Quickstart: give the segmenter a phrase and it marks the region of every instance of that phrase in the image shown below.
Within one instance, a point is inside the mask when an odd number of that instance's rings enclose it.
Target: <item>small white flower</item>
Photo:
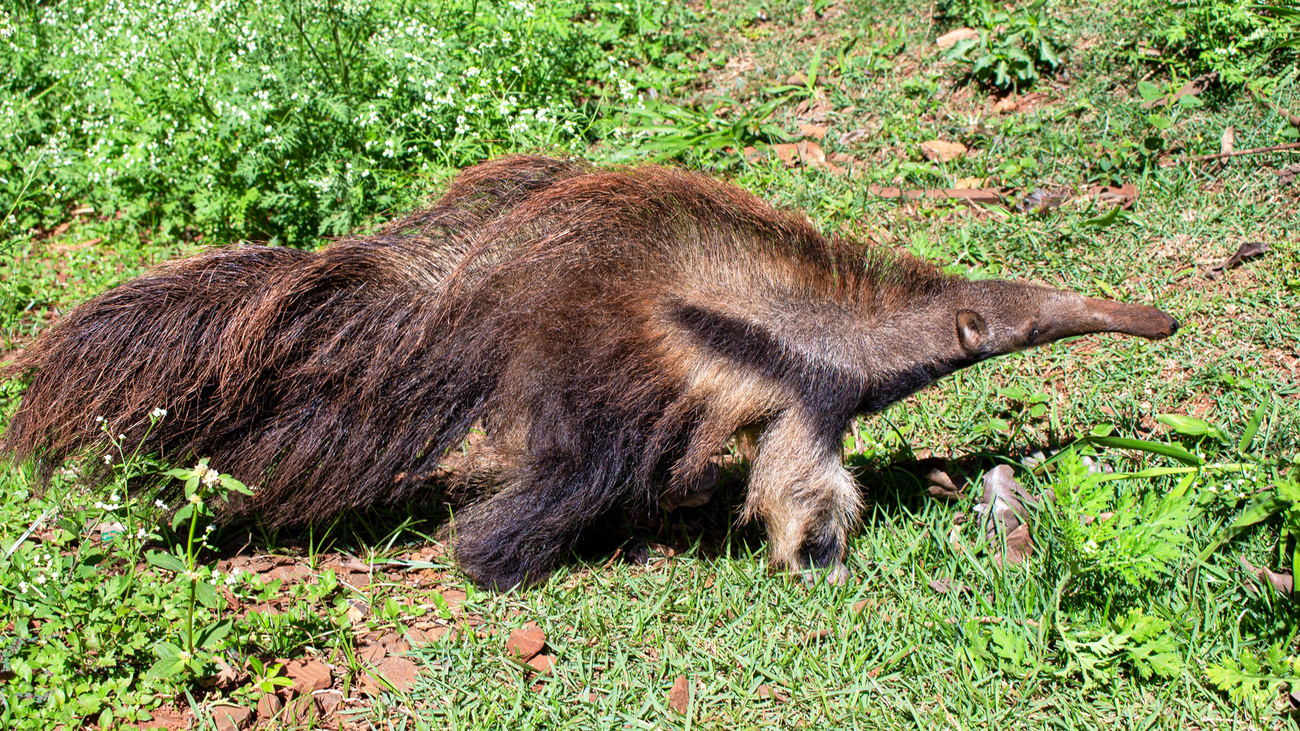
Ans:
[[[28,584],[24,581],[20,581],[19,584],[20,593],[27,593],[28,588]]]
[[[98,423],[103,423],[105,420],[103,416],[96,416],[94,420]]]
[[[193,493],[188,497],[188,501],[193,504],[200,504],[202,501],[201,497],[197,493]]]
[[[159,407],[155,407],[150,413],[150,417],[156,420],[161,419],[167,415],[167,410]]]
[[[167,510],[167,505],[160,499],[156,499],[154,502],[155,506],[162,510]]]
[[[113,461],[113,455],[110,453],[103,456],[104,463],[107,465],[111,465]]]
[[[38,574],[35,580],[37,584],[46,584],[46,576],[43,574]]]

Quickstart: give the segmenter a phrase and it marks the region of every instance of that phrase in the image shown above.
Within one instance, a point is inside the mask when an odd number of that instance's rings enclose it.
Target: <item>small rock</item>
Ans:
[[[312,573],[307,566],[299,564],[292,564],[290,565],[278,566],[270,570],[264,575],[267,580],[279,580],[290,583],[304,579]]]
[[[351,624],[361,624],[370,613],[369,606],[364,600],[358,599],[349,599],[346,615]]]
[[[257,717],[263,719],[272,719],[281,711],[284,705],[282,700],[276,693],[263,692],[261,696],[257,701],[256,710]]]
[[[994,114],[1003,114],[1016,112],[1019,107],[1019,102],[1012,94],[994,103],[992,110]]]
[[[526,661],[538,655],[545,646],[545,633],[534,624],[530,624],[511,632],[506,644],[507,653],[518,659]]]
[[[539,654],[527,661],[527,663],[533,670],[540,674],[548,673],[555,666],[555,660],[554,656],[545,654]]]
[[[939,48],[944,49],[950,48],[961,41],[971,39],[978,39],[980,36],[979,31],[969,28],[959,28],[948,32],[940,36],[936,39],[936,44]]]
[[[692,695],[691,690],[690,683],[685,676],[677,676],[669,693],[669,704],[671,708],[680,714],[684,715],[688,714]]]
[[[339,575],[341,581],[357,589],[363,589],[370,585],[372,579],[370,573],[356,572],[350,572]]]
[[[312,694],[322,716],[328,716],[334,713],[342,701],[344,697],[341,691],[333,689],[314,691]]]
[[[285,708],[280,717],[288,726],[309,726],[318,717],[319,713],[315,700],[312,695],[300,695],[294,697]]]
[[[966,155],[967,149],[962,143],[939,140],[931,140],[921,144],[920,148],[923,155],[927,160],[938,162],[947,162]]]
[[[404,692],[409,690],[418,674],[418,666],[412,661],[402,657],[389,656],[377,665],[376,669],[382,677],[390,683],[398,690]]]
[[[211,709],[211,718],[218,731],[236,731],[248,728],[253,720],[253,710],[241,706],[227,705],[217,705]]]
[[[324,663],[318,660],[300,660],[287,664],[286,669],[286,675],[293,680],[293,689],[297,694],[305,696],[314,691],[329,688],[332,684],[332,676],[329,667]]]
[[[357,655],[360,659],[372,665],[376,665],[386,657],[387,651],[385,647],[379,643],[370,643],[362,646],[358,648]]]

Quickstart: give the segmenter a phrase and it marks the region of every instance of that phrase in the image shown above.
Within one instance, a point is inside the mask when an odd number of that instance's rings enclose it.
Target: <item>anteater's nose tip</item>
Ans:
[[[1170,335],[1176,334],[1180,327],[1180,323],[1177,319],[1170,317]]]

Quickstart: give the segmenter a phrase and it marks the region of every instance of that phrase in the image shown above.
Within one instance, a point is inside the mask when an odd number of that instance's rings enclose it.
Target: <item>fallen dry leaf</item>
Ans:
[[[669,694],[669,706],[678,713],[684,715],[688,715],[691,698],[691,688],[689,680],[684,676],[679,675],[675,680]]]
[[[842,133],[839,137],[838,140],[841,145],[848,145],[859,141],[868,137],[872,134],[872,130],[865,128],[859,128]]]
[[[291,728],[312,726],[319,714],[319,710],[314,698],[310,695],[297,696],[290,700],[280,714],[280,718],[286,726]]]
[[[1219,265],[1207,271],[1205,276],[1210,279],[1215,279],[1228,269],[1232,268],[1246,259],[1262,255],[1271,251],[1268,242],[1246,242],[1241,245],[1235,253],[1227,258]]]
[[[959,189],[976,189],[984,187],[989,179],[985,177],[968,177],[966,178],[960,178],[955,181],[954,188]]]
[[[834,107],[830,102],[823,99],[819,99],[812,101],[805,99],[796,108],[796,118],[802,121],[807,121],[818,123],[825,121],[828,116],[834,111]]]
[[[374,665],[379,663],[387,654],[386,648],[381,644],[376,642],[363,645],[357,649],[357,657],[363,661]]]
[[[1013,192],[1007,189],[987,188],[961,189],[957,188],[941,189],[915,189],[905,190],[895,187],[886,187],[873,184],[867,187],[870,194],[886,198],[902,198],[908,200],[930,199],[939,200],[950,199],[969,204],[998,204],[1006,201]]]
[[[921,144],[920,148],[923,156],[928,160],[934,162],[946,162],[954,160],[966,154],[967,150],[966,146],[961,143],[941,140],[931,140]]]
[[[1126,183],[1120,186],[1095,186],[1089,190],[1089,195],[1095,199],[1098,205],[1117,205],[1130,210],[1138,196],[1138,191],[1132,183]]]
[[[1012,468],[1008,465],[999,465],[983,476],[984,491],[974,510],[983,515],[983,525],[986,537],[991,541],[995,539],[999,530],[1004,531],[1009,535],[1022,525],[1020,519],[1029,513],[1021,501],[1034,502],[1014,478]]]
[[[1271,586],[1280,593],[1289,595],[1293,592],[1294,586],[1293,575],[1274,572],[1266,567],[1256,567],[1244,558],[1240,557],[1240,562],[1247,571],[1263,582]]]
[[[1042,189],[1036,189],[1032,192],[1016,202],[1016,209],[1021,212],[1028,213],[1040,213],[1059,206],[1071,199],[1068,191],[1046,191]]]
[[[929,496],[955,500],[961,499],[963,495],[946,472],[938,468],[933,468],[926,471],[925,478],[927,485],[927,491]]]
[[[238,669],[231,666],[222,658],[218,656],[216,660],[218,671],[214,679],[215,686],[219,689],[227,691],[232,690],[245,682],[248,678],[248,674],[242,669]]]
[[[826,157],[824,151],[817,143],[810,140],[805,140],[797,143],[797,148],[800,159],[806,164],[817,166],[823,166],[826,162]]]
[[[1213,72],[1188,81],[1168,99],[1164,96],[1144,102],[1140,106],[1144,109],[1149,109],[1169,103],[1176,102],[1184,96],[1197,96],[1207,89],[1214,82],[1218,80],[1218,72]]]
[[[756,691],[757,697],[761,700],[770,700],[778,703],[782,703],[788,700],[788,696],[780,690],[766,684],[761,684]]]
[[[936,40],[936,44],[939,48],[944,49],[950,48],[962,40],[977,39],[980,37],[979,31],[969,28],[962,27],[948,32],[940,36]]]
[[[809,123],[799,124],[799,130],[802,135],[815,138],[819,140],[824,139],[828,131],[828,127]]]
[[[784,163],[790,166],[794,165],[798,158],[798,154],[797,145],[792,143],[779,143],[771,145],[773,149],[777,154],[779,159]]]
[[[1006,548],[1005,561],[1013,565],[1021,564],[1032,555],[1034,548],[1027,525],[1022,524],[1009,534],[1006,539]],[[995,556],[995,561],[999,560],[1000,556]]]
[[[941,594],[948,593],[952,587],[952,583],[950,579],[937,579],[928,581],[929,587],[934,591]]]
[[[1221,136],[1221,147],[1220,154],[1229,155],[1234,152],[1235,136],[1235,128],[1232,126],[1227,126],[1224,130]]]

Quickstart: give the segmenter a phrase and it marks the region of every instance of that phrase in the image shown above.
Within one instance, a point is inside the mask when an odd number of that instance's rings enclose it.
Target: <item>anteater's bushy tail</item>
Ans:
[[[494,216],[535,191],[585,171],[586,167],[552,159],[514,157],[483,165],[457,177],[448,192],[432,207],[394,223],[377,235],[339,242],[318,252],[251,246],[220,249],[163,266],[81,305],[6,366],[0,376],[31,380],[0,444],[15,459],[36,458],[47,471],[86,449],[107,449],[109,433],[133,449],[148,434],[142,449],[176,461],[208,456],[212,465],[259,488],[254,499],[234,503],[232,513],[258,513],[274,524],[308,523],[331,516],[341,509],[407,499],[434,474],[445,449],[458,443],[482,413],[503,359],[488,357],[494,344],[482,341],[470,349],[453,331],[464,311],[451,318],[441,304],[442,284]],[[165,408],[167,416],[150,431],[150,412]]]

